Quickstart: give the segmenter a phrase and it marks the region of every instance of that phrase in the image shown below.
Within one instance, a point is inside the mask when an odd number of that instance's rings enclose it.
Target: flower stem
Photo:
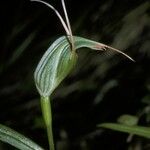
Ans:
[[[51,105],[49,97],[41,97],[41,105],[43,118],[46,126],[48,139],[49,145],[49,150],[55,150],[54,145],[53,135],[52,128],[52,118]]]

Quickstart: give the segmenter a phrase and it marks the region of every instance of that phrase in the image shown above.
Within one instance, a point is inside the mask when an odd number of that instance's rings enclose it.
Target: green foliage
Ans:
[[[103,123],[97,126],[100,127],[114,130],[127,133],[132,134],[133,134],[147,138],[150,138],[150,129],[149,127],[137,126],[138,125],[131,126],[124,124],[110,123]]]
[[[28,35],[26,39],[17,47],[13,53],[11,58],[9,59],[8,64],[9,65],[10,65],[17,61],[18,57],[19,59],[22,54],[28,47],[35,37],[36,33],[35,35],[35,32],[32,32],[32,33]]]
[[[0,140],[4,142],[8,143],[13,146],[21,150],[45,150],[42,148],[38,145],[28,138],[13,130],[5,126],[0,124]]]
[[[121,116],[117,119],[117,122],[122,124],[132,126],[133,125],[137,125],[139,119],[138,118],[138,117],[126,114]]]

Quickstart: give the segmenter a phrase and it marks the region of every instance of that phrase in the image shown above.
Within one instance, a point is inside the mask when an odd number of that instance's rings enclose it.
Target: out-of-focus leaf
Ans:
[[[16,61],[26,49],[35,37],[36,33],[35,35],[35,32],[32,33],[20,44],[18,48],[17,47],[15,51],[14,49],[14,52],[12,56],[9,60],[8,65],[10,65]]]
[[[18,37],[16,36],[23,32],[24,29],[25,31],[25,29],[28,25],[29,23],[25,24],[17,24],[13,27],[12,31],[9,36],[8,36],[6,40],[7,40],[6,43],[6,45],[7,43],[6,48],[7,46],[8,45],[16,38]]]
[[[126,15],[123,19],[124,24],[122,28],[115,38],[114,41],[113,45],[114,45],[122,49],[126,49],[130,44],[132,44],[141,33],[142,32],[144,27],[147,25],[149,25],[149,16],[144,14],[146,13],[145,12],[149,9],[150,5],[150,2],[147,1],[141,4],[141,5],[130,12]],[[141,24],[140,24],[135,20],[140,19]],[[122,37],[124,38],[119,38]]]
[[[107,82],[100,90],[100,91],[97,95],[94,101],[94,103],[95,105],[101,102],[103,99],[106,93],[110,90],[118,85],[117,81],[115,80],[111,80]]]
[[[142,100],[143,103],[150,105],[150,94],[145,96],[144,96]]]
[[[13,146],[21,150],[45,150],[42,148],[38,145],[28,138],[27,138],[19,133],[5,126],[0,124],[0,140],[6,143],[8,143]]]
[[[138,121],[139,120],[137,116],[135,116],[126,114],[121,116],[117,119],[118,123],[120,123],[125,125],[134,126],[132,125],[137,125]]]
[[[122,124],[112,123],[101,123],[103,124],[99,124],[98,127],[100,127],[114,130],[127,133],[132,134],[133,134],[147,138],[150,138],[150,129],[149,127],[137,126],[138,125],[131,126]]]

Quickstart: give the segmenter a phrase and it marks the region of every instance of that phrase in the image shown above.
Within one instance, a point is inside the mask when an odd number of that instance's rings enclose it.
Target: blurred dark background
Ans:
[[[101,53],[87,49],[82,49],[78,50],[79,59],[75,69],[63,82],[54,93],[52,98],[53,120],[54,137],[58,150],[150,150],[149,140],[139,137],[134,136],[128,144],[126,140],[129,135],[122,133],[97,128],[96,125],[103,122],[116,122],[117,118],[124,114],[135,115],[139,117],[139,125],[150,126],[150,2],[145,0],[84,0],[80,1],[74,0],[66,0],[68,12],[74,35],[81,36],[110,45],[123,51],[131,56],[137,62],[133,63],[122,55],[110,51]],[[33,73],[42,55],[52,42],[60,36],[65,34],[64,30],[58,19],[52,10],[42,4],[25,0],[1,0],[0,3],[0,123],[8,126],[29,137],[47,149],[47,138],[42,119],[41,114],[39,97],[34,84]],[[47,0],[59,10],[63,14],[60,0]],[[0,149],[4,150],[11,149],[16,149],[3,143],[0,143]]]

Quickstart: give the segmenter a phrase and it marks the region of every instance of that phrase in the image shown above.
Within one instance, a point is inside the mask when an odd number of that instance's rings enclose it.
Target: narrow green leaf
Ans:
[[[45,150],[38,145],[28,138],[27,138],[19,133],[5,126],[0,124],[0,140],[13,146],[21,150]]]
[[[103,123],[97,126],[100,127],[101,127],[114,130],[127,133],[132,134],[133,134],[147,138],[150,138],[150,129],[149,127],[137,126],[138,125],[131,126],[122,124],[112,123]]]

